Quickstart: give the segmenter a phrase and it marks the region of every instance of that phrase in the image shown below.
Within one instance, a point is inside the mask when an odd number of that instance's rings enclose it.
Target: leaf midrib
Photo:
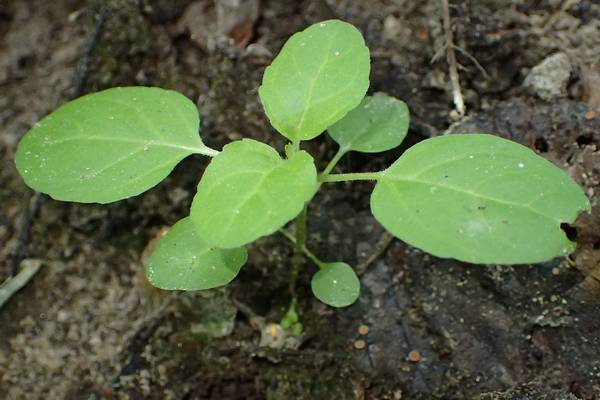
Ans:
[[[310,82],[307,96],[304,109],[297,126],[297,135],[301,135],[302,128],[307,114],[311,104],[314,93],[315,87],[320,75],[325,67],[329,63],[330,57],[330,53],[333,42],[339,31],[337,31],[334,35],[330,36],[327,52],[323,62],[319,66],[314,76],[314,79]],[[291,55],[293,62],[295,66],[297,65],[296,56],[296,52],[293,52]]]
[[[238,208],[241,211],[245,206],[252,198],[257,197],[261,199],[261,201],[265,202],[264,195],[260,188],[268,178],[272,176],[276,172],[280,171],[282,168],[286,167],[286,163],[290,163],[293,159],[288,160],[282,160],[275,166],[270,170],[265,172],[263,176],[258,180],[254,186],[253,190],[247,192],[247,194],[240,202]],[[229,234],[233,225],[232,222],[235,217],[233,214],[229,219],[226,229],[224,230],[226,234],[223,236],[227,237]]]
[[[562,223],[562,219],[556,219],[540,212],[526,204],[513,202],[506,200],[484,195],[461,188],[456,186],[446,185],[435,182],[413,179],[404,179],[390,176],[386,176],[380,180],[383,181],[387,180],[391,181],[409,183],[413,183],[440,188],[472,196],[477,198],[504,205],[525,209],[530,211],[534,214],[558,224]]]
[[[452,248],[453,244],[448,242],[448,237],[441,235],[440,231],[436,229],[431,229],[423,223],[421,219],[414,218],[410,213],[403,214],[410,220],[414,222],[418,225],[422,227],[422,229],[428,232],[433,236],[437,237],[439,243],[445,243],[446,248]],[[407,206],[405,198],[396,185],[389,185],[395,193],[398,199],[397,201]],[[460,247],[466,254],[470,254],[470,249],[469,249],[461,244],[461,245],[455,247]],[[437,256],[448,257],[449,253],[447,252],[441,252]],[[409,243],[413,241],[402,238],[402,240],[405,240]],[[385,181],[381,182],[385,184]]]
[[[193,147],[182,145],[163,142],[158,142],[153,139],[147,140],[142,140],[128,139],[120,137],[115,138],[98,136],[75,136],[52,141],[48,144],[55,145],[75,141],[87,141],[110,142],[128,143],[133,144],[144,145],[155,147],[161,147],[182,150],[189,154],[196,153],[201,150],[205,150],[204,146]]]

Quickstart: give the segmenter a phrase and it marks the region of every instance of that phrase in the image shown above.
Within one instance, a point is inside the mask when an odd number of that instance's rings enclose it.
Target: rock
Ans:
[[[566,96],[566,87],[571,74],[572,67],[569,58],[566,54],[561,52],[548,57],[539,64],[533,68],[527,76],[524,82],[524,86],[530,90],[534,94],[542,99],[547,101]]]

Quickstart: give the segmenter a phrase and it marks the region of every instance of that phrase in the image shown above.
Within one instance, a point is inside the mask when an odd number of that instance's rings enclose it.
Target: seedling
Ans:
[[[203,290],[225,285],[234,279],[247,259],[246,244],[279,231],[295,245],[290,287],[294,301],[283,322],[301,331],[295,309],[295,281],[304,253],[318,268],[310,284],[316,297],[328,305],[344,308],[358,299],[360,283],[351,266],[341,261],[322,262],[306,245],[307,206],[322,184],[367,179],[376,182],[370,203],[374,217],[396,237],[437,257],[452,258],[471,263],[515,264],[542,262],[572,252],[575,246],[561,230],[561,223],[572,223],[580,211],[590,209],[589,201],[575,182],[554,165],[519,144],[489,134],[456,134],[431,138],[414,145],[386,170],[375,172],[333,173],[336,164],[348,152],[378,153],[394,148],[402,142],[410,125],[407,104],[382,94],[365,97],[369,84],[370,54],[359,31],[348,23],[332,20],[315,24],[291,37],[265,72],[259,94],[266,113],[273,127],[289,140],[283,158],[276,149],[255,140],[245,139],[227,144],[220,152],[207,147],[198,135],[199,115],[195,104],[177,92],[147,87],[114,88],[91,94],[65,104],[36,124],[21,140],[16,155],[16,165],[28,186],[63,201],[108,203],[138,195],[162,181],[180,160],[194,153],[213,157],[200,180],[189,216],[177,222],[159,242],[146,267],[148,280],[157,287],[170,290]],[[340,148],[322,172],[318,173],[313,157],[301,147],[301,142],[317,137],[326,130]],[[287,231],[286,225],[294,220],[295,232]]]

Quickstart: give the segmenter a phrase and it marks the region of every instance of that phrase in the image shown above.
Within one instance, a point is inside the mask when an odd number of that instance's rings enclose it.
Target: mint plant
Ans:
[[[181,159],[198,153],[212,158],[198,185],[189,216],[177,222],[158,243],[146,267],[147,279],[157,287],[170,290],[203,290],[225,285],[234,279],[248,258],[245,246],[263,236],[279,232],[294,244],[295,254],[291,262],[291,307],[283,320],[296,331],[302,330],[295,309],[296,276],[305,256],[318,268],[310,284],[317,299],[336,308],[350,305],[359,297],[360,283],[351,266],[339,260],[323,261],[307,248],[306,222],[308,205],[322,184],[358,180],[375,181],[370,205],[375,218],[396,237],[438,257],[453,258],[471,263],[516,264],[541,262],[572,252],[575,246],[561,230],[561,224],[573,222],[578,213],[591,207],[583,191],[560,169],[519,144],[488,134],[456,134],[426,139],[409,149],[387,169],[376,172],[333,173],[338,161],[348,152],[378,153],[399,146],[405,137],[410,123],[406,103],[382,94],[365,97],[369,84],[370,54],[359,31],[346,22],[331,20],[316,24],[292,36],[266,71],[258,94],[272,126],[289,140],[284,157],[274,148],[255,140],[245,139],[227,144],[220,152],[206,146],[198,135],[200,121],[196,105],[179,93],[158,88],[144,87],[113,88],[85,96],[64,105],[37,123],[20,141],[15,162],[27,185],[58,200],[88,203],[109,203],[137,195],[160,183]],[[301,142],[317,137],[326,130],[340,148],[323,170],[318,172],[313,157],[301,147]],[[295,220],[293,233],[285,226]]]

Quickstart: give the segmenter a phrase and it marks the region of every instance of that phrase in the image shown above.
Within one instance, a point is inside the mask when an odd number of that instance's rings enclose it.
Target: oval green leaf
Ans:
[[[199,136],[199,116],[195,104],[179,93],[158,88],[142,87],[127,87],[110,89],[81,97],[62,106],[36,124],[22,139],[16,152],[16,164],[27,185],[56,199],[66,201],[108,203],[137,195],[153,187],[166,177],[178,162],[192,153],[211,155],[218,153],[203,144]]]
[[[407,106],[404,102],[392,97],[382,94],[376,94],[364,98],[360,105],[351,111],[343,118],[327,129],[328,133],[340,146],[341,152],[356,151],[370,153],[386,151],[399,146],[406,136],[409,125],[409,111]]]
[[[371,197],[371,209],[377,220],[394,235],[406,242],[439,257],[453,258],[473,263],[518,264],[542,262],[571,252],[575,246],[566,236],[560,226],[562,222],[572,223],[579,212],[590,209],[589,201],[577,184],[561,170],[529,149],[516,143],[490,135],[478,134],[466,134],[435,137],[421,142],[410,149],[382,174]]]
[[[200,237],[195,226],[187,216],[176,223],[158,243],[152,254],[146,267],[146,275],[148,280],[153,286],[167,290],[205,290],[225,285],[232,281],[237,275],[247,259],[247,252],[244,247],[229,249],[219,249],[211,247]]]
[[[198,191],[192,203],[191,217],[198,228],[200,235],[216,247],[225,248],[237,247],[251,242],[260,237],[274,232],[299,214],[305,203],[311,199],[317,188],[316,170],[312,157],[304,151],[300,151],[284,161],[273,148],[260,142],[248,139],[227,144],[221,153],[213,159],[207,168],[198,186]]]
[[[369,52],[359,31],[350,24],[337,20],[330,20],[312,25],[303,31],[295,34],[286,42],[279,54],[265,71],[259,93],[265,111],[272,125],[283,135],[292,141],[307,140],[314,138],[358,105],[364,96],[369,85],[370,58]]]
[[[360,282],[354,271],[348,264],[341,262],[334,262],[330,263],[324,263],[320,266],[320,270],[314,275],[311,281],[311,287],[314,295],[322,302],[333,307],[345,307],[354,303],[357,299],[360,293]]]

